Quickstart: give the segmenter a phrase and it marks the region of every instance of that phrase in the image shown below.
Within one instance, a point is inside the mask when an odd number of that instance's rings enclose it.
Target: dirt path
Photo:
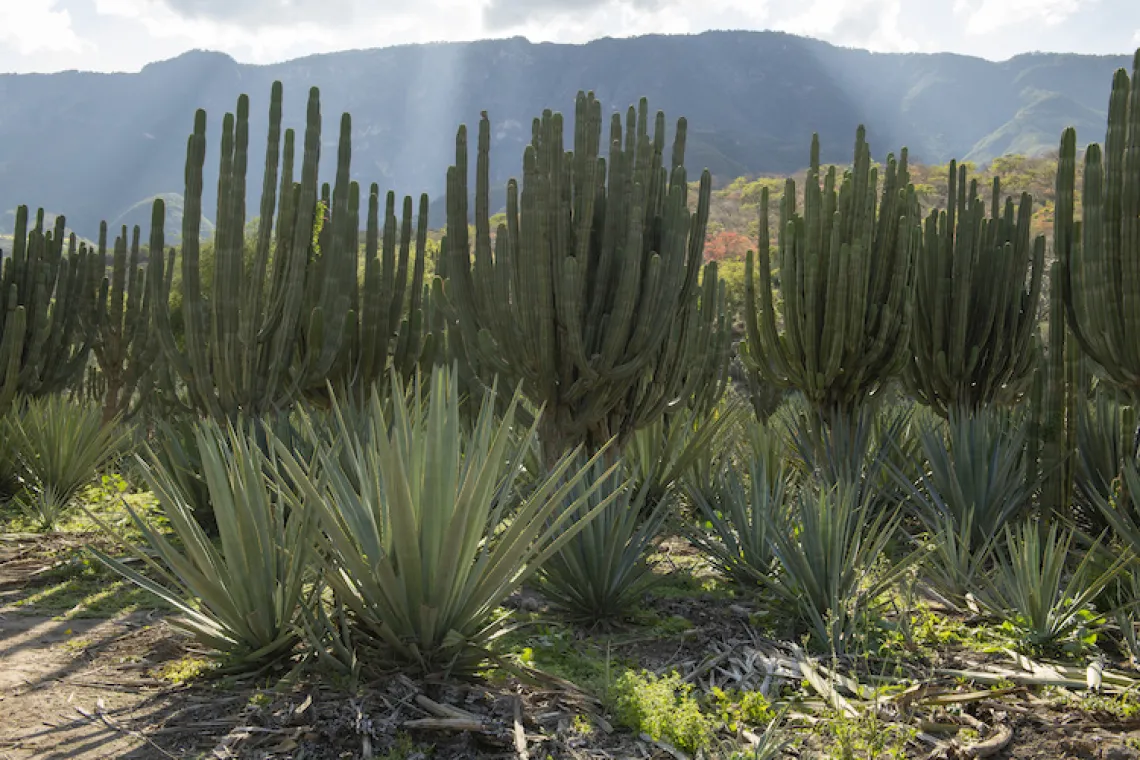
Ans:
[[[61,620],[0,608],[0,747],[0,758],[19,760],[35,758],[162,758],[170,755],[141,738],[140,729],[152,735],[178,703],[170,684],[147,676],[147,670],[181,654],[162,623],[147,619],[146,614],[133,614],[110,620],[89,619]]]

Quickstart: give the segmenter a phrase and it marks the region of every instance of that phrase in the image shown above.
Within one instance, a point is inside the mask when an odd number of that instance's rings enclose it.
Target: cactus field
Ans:
[[[804,173],[720,183],[685,157],[691,121],[641,101],[611,115],[592,91],[535,115],[518,178],[492,188],[494,112],[456,128],[444,200],[435,203],[353,180],[353,117],[322,113],[320,91],[248,93],[226,115],[197,111],[188,121],[181,230],[166,230],[164,199],[154,199],[149,228],[101,225],[93,239],[78,238],[62,216],[20,206],[0,259],[0,758],[670,759],[883,758],[1140,758],[1140,49],[1132,69],[1115,73],[1103,139],[1079,153],[1074,128],[1059,134],[1047,190],[1036,195],[1007,175],[1013,160],[919,168],[899,145],[880,163],[860,127],[847,165],[822,165],[820,136],[804,135]],[[283,102],[306,97],[304,124],[285,124]],[[252,108],[267,109],[265,141],[250,131]],[[203,208],[203,188],[217,186],[217,208]]]

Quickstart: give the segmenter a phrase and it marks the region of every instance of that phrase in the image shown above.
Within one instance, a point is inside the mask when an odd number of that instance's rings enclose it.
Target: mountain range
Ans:
[[[178,236],[186,139],[198,107],[209,113],[205,214],[213,218],[220,122],[242,92],[251,97],[250,210],[256,209],[270,85],[276,79],[285,85],[285,123],[302,131],[308,87],[320,87],[323,119],[322,180],[331,182],[340,112],[353,114],[353,178],[404,194],[428,193],[432,200],[431,227],[442,227],[446,168],[453,160],[457,125],[476,125],[481,111],[488,111],[493,127],[492,180],[499,187],[519,173],[532,119],[546,108],[572,113],[577,90],[593,90],[606,109],[623,111],[646,95],[652,110],[664,109],[670,127],[680,115],[688,119],[687,165],[693,179],[705,167],[722,183],[743,175],[794,172],[807,164],[811,133],[820,133],[824,161],[849,162],[856,126],[864,123],[877,159],[906,145],[912,160],[940,164],[953,157],[983,163],[1005,153],[1037,154],[1056,148],[1062,128],[1075,125],[1081,144],[1104,139],[1105,115],[1113,70],[1130,65],[1130,57],[1036,53],[997,62],[954,54],[886,54],[837,47],[821,41],[775,32],[716,31],[693,35],[603,39],[580,45],[533,43],[521,38],[412,45],[317,55],[270,65],[244,65],[223,54],[197,51],[148,65],[136,73],[84,73],[0,75],[0,234],[10,232],[11,210],[20,203],[66,214],[69,228],[91,238],[100,222],[149,225],[149,198],[162,194],[168,201],[170,239]]]

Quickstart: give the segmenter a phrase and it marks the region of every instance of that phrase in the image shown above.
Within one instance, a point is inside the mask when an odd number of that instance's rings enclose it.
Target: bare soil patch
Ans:
[[[675,750],[612,724],[599,697],[553,675],[535,681],[503,676],[468,684],[418,682],[396,675],[363,685],[354,694],[316,677],[284,683],[279,672],[241,681],[207,677],[182,686],[165,677],[202,655],[154,609],[134,608],[103,617],[90,614],[82,602],[102,581],[85,568],[85,587],[56,599],[51,593],[61,582],[59,567],[74,567],[75,538],[0,540],[0,760],[128,758],[132,759],[207,758],[372,758],[394,760],[525,757],[531,760],[681,757]],[[1093,709],[1069,709],[1035,689],[997,690],[992,699],[971,701],[954,720],[976,723],[979,740],[1009,731],[1010,740],[992,754],[941,753],[943,757],[985,756],[1021,760],[1140,760],[1140,720]],[[674,591],[646,601],[645,613],[655,621],[605,635],[575,630],[566,646],[588,662],[592,652],[622,664],[655,672],[695,670],[714,652],[730,652],[726,661],[749,648],[751,606],[719,595]],[[835,736],[803,724],[786,758],[843,758]],[[941,667],[976,665],[986,657],[950,650],[939,657]],[[906,757],[936,757],[930,744],[916,739],[906,746]],[[511,601],[525,611],[541,608],[542,598],[529,591]],[[955,684],[932,676],[929,684],[958,689]]]

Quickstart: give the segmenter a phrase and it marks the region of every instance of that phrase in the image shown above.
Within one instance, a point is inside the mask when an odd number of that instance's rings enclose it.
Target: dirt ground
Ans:
[[[514,678],[460,685],[418,683],[396,676],[368,685],[351,695],[311,679],[282,686],[278,678],[245,681],[206,679],[179,686],[169,673],[202,655],[154,609],[134,608],[106,616],[76,614],[79,607],[45,609],[44,593],[68,548],[46,540],[0,540],[0,760],[128,758],[139,760],[179,758],[296,758],[372,758],[388,760],[446,760],[450,758],[520,758],[524,760],[685,757],[676,750],[609,724],[600,702],[557,679],[525,684]],[[1140,760],[1140,720],[1102,712],[1061,708],[1026,689],[996,691],[993,699],[972,701],[963,718],[992,740],[1006,730],[1013,737],[994,753],[984,749],[938,750],[920,739],[907,744],[906,757],[988,757],[1024,760]],[[740,606],[700,596],[657,600],[656,615],[691,623],[681,636],[627,636],[621,656],[653,671],[700,661],[727,641],[742,627]],[[843,758],[829,738],[803,727],[786,758]],[[583,716],[599,728],[585,735],[575,726]]]

